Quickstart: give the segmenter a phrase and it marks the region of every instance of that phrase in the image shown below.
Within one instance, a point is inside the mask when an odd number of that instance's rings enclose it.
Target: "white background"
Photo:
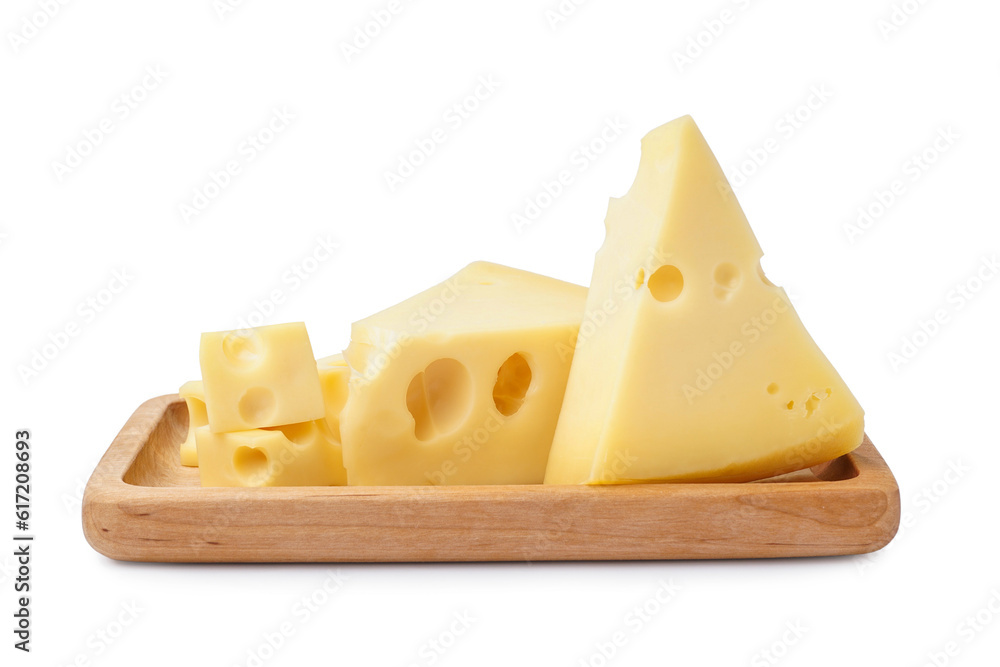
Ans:
[[[970,301],[956,295],[1000,248],[996,201],[1000,57],[997,2],[909,2],[891,27],[892,2],[592,2],[554,22],[551,3],[406,2],[369,44],[348,58],[343,49],[386,3],[247,2],[224,14],[209,0],[180,3],[81,2],[61,5],[49,20],[32,0],[5,1],[0,22],[0,270],[3,331],[3,506],[12,505],[13,430],[31,427],[34,441],[34,644],[30,657],[12,650],[12,550],[1,548],[3,664],[243,664],[283,622],[292,621],[295,633],[263,665],[430,664],[426,647],[466,611],[476,620],[434,664],[765,665],[772,644],[781,665],[923,664],[954,640],[952,665],[992,665],[1000,651],[1000,613],[983,611],[981,631],[961,625],[1000,593],[996,483],[1000,280],[986,281]],[[907,525],[888,549],[873,556],[762,562],[340,566],[349,581],[303,624],[291,609],[328,577],[325,565],[168,566],[115,563],[91,550],[81,533],[79,493],[98,459],[136,405],[198,376],[198,333],[234,327],[276,289],[286,298],[266,321],[306,320],[317,356],[338,352],[348,341],[349,323],[439,281],[472,260],[487,259],[587,284],[608,198],[628,189],[643,133],[686,112],[693,115],[731,177],[763,248],[769,277],[788,288],[805,323],[867,410],[867,431],[898,477]],[[571,169],[574,183],[520,231],[511,219],[562,169]],[[384,177],[438,126],[447,139],[394,191]],[[242,168],[202,212],[186,221],[181,211],[230,159]],[[316,250],[318,237],[337,242],[338,251],[298,287],[282,277]],[[625,617],[653,597],[662,578],[682,588],[638,630]],[[898,178],[900,193],[859,236],[845,229]],[[249,161],[244,142],[267,126],[276,108],[295,118]],[[475,92],[481,76],[498,84],[459,125],[446,120],[449,108]],[[938,309],[947,319],[904,364],[891,360]],[[74,322],[80,329],[33,375],[22,377],[34,355]],[[610,120],[626,127],[589,160],[579,153]],[[127,273],[127,286],[92,315],[84,302],[101,296],[116,271]],[[142,611],[109,645],[97,638],[133,602]],[[604,663],[597,646],[621,629],[628,642]],[[103,121],[111,129],[92,150],[80,145]],[[67,172],[56,165],[77,149],[88,154]],[[13,532],[12,508],[0,512],[3,541]],[[806,630],[783,646],[788,623]]]

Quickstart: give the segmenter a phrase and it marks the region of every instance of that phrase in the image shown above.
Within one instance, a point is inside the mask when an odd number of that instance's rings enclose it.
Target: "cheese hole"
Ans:
[[[224,356],[232,363],[238,365],[249,365],[258,361],[262,351],[262,346],[256,333],[251,331],[247,333],[231,332],[225,335],[222,342]]]
[[[805,403],[806,411],[806,416],[810,417],[813,413],[820,405],[821,401],[831,396],[832,392],[832,388],[826,388],[822,396],[819,392],[813,393]]]
[[[669,302],[675,300],[682,292],[684,283],[683,276],[678,268],[672,265],[665,265],[660,267],[650,275],[647,284],[652,295],[658,302]]]
[[[734,290],[740,285],[742,277],[736,266],[730,263],[722,263],[716,267],[714,274],[715,281],[720,287],[730,290]]]
[[[524,357],[519,353],[514,353],[503,363],[498,371],[497,378],[493,391],[493,400],[499,412],[507,417],[514,414],[521,408],[533,377],[530,367]]]
[[[277,404],[273,392],[265,387],[252,387],[244,393],[238,403],[238,411],[241,417],[245,422],[255,424],[269,421],[276,410]]]
[[[779,386],[775,383],[772,383],[767,386],[766,390],[768,394],[772,395],[776,394],[779,390]]]
[[[407,389],[406,398],[407,407],[414,420],[416,437],[422,441],[450,433],[458,429],[465,420],[472,406],[471,375],[463,364],[452,358],[443,358],[434,361],[412,379]]]
[[[795,405],[794,400],[790,401],[786,404],[787,411],[788,410],[793,410]]]
[[[239,446],[234,453],[233,460],[234,470],[242,479],[246,483],[252,485],[262,485],[268,478],[268,456],[263,450],[246,446]]]
[[[760,280],[766,285],[772,287],[777,287],[774,283],[768,279],[759,260],[756,269],[757,274]]]
[[[636,273],[635,284],[635,289],[639,289],[642,285],[645,279],[645,274],[644,269],[640,268]]]
[[[736,266],[730,263],[722,263],[717,266],[714,272],[714,280],[716,284],[714,288],[714,295],[720,300],[724,301],[729,300],[742,281],[742,276]]]
[[[317,427],[315,422],[304,422],[295,424],[272,428],[267,430],[278,430],[291,442],[299,448],[305,447],[313,441],[315,437],[315,432]]]

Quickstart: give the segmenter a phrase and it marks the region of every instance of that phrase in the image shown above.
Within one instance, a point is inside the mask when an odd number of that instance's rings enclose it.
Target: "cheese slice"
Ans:
[[[185,400],[188,413],[189,426],[186,438],[180,447],[180,461],[183,466],[197,467],[198,463],[195,430],[208,424],[208,420],[205,402],[203,385],[202,381],[190,381],[181,386],[178,392],[181,398]]]
[[[299,423],[324,418],[325,410],[317,367],[304,323],[287,323],[245,330],[204,333],[201,338],[200,359],[209,426],[213,432],[220,433]]]
[[[349,396],[339,423],[350,485],[541,484],[586,298],[585,288],[527,272],[484,262],[471,264],[450,279],[395,306],[354,324],[350,345],[343,355],[351,369]]]
[[[330,430],[325,419],[272,428],[215,434],[208,426],[197,428],[196,433],[200,478],[203,487],[314,486],[342,485],[346,483],[346,472],[343,467],[340,443]]]
[[[651,131],[643,140],[638,176],[625,197],[611,200],[606,219],[606,240],[597,255],[586,311],[601,315],[595,326],[581,331],[546,474],[545,483],[562,484],[689,480],[748,481],[810,466],[854,450],[863,439],[863,410],[807,332],[783,290],[770,282],[759,267],[762,251],[713,154],[692,119],[686,116]]]

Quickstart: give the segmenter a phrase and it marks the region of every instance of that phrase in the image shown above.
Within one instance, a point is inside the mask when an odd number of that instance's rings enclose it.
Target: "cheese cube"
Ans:
[[[220,433],[299,423],[324,418],[325,412],[318,371],[304,323],[289,323],[262,327],[241,331],[206,333],[201,338],[200,359],[209,426],[213,432]]]
[[[638,175],[625,197],[611,200],[605,224],[607,236],[597,256],[587,304],[588,312],[614,305],[604,324],[578,343],[547,470],[546,483],[565,484],[689,480],[740,481],[761,478],[817,464],[855,449],[863,439],[863,410],[807,332],[784,291],[767,280],[760,267],[762,251],[713,154],[691,118],[683,117],[650,132],[643,140]],[[629,289],[619,290],[625,276],[634,279]]]
[[[583,311],[587,289],[554,279],[480,261],[470,265],[445,282],[353,325],[351,343],[344,355],[351,369],[349,396],[340,418],[345,464],[351,485],[522,484],[541,483]]]
[[[183,466],[197,467],[198,463],[195,435],[195,430],[208,424],[208,420],[204,396],[203,382],[199,381],[190,381],[181,386],[179,390],[180,397],[185,400],[188,413],[189,424],[186,438],[180,447],[180,461]]]
[[[273,428],[214,434],[207,425],[196,430],[196,435],[201,483],[203,487],[318,486],[341,485],[346,483],[346,473],[343,467],[340,444],[323,419]]]
[[[325,408],[325,418],[332,433],[340,440],[340,416],[348,397],[348,383],[350,375],[350,369],[341,353],[317,360],[317,365],[322,391]]]

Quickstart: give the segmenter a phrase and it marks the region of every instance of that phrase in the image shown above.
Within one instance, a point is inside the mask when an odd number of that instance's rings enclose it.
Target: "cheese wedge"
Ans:
[[[447,281],[352,326],[351,344],[343,355],[351,369],[349,396],[339,422],[349,483],[353,485],[541,484],[586,298],[585,288],[527,272],[484,262],[473,263]]]
[[[185,400],[188,413],[189,423],[186,439],[180,446],[180,461],[183,466],[197,467],[198,463],[195,433],[196,429],[208,424],[208,420],[205,402],[203,385],[201,381],[190,381],[181,386],[178,392],[181,398]]]
[[[638,175],[625,197],[611,200],[606,219],[606,240],[597,255],[586,311],[603,315],[595,325],[581,331],[544,481],[551,484],[608,483],[697,480],[748,481],[811,466],[853,450],[863,439],[863,410],[807,332],[783,290],[767,280],[760,267],[762,251],[713,154],[691,117],[684,117],[651,131],[643,140]]]

